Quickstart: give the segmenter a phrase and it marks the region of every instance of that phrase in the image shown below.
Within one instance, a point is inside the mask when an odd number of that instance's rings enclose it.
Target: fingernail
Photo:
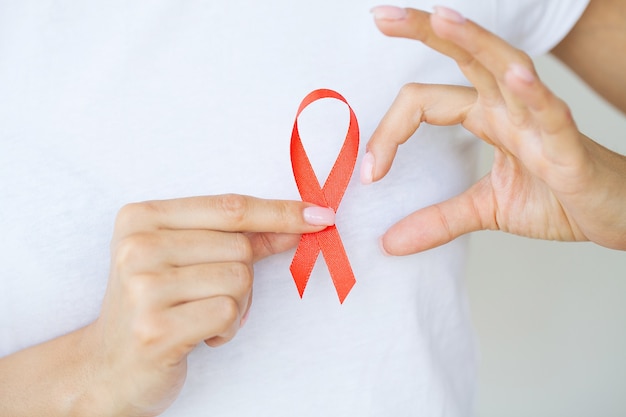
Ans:
[[[371,152],[367,152],[364,157],[361,164],[360,177],[361,183],[366,185],[373,183],[373,173],[375,160],[373,155]]]
[[[303,212],[303,216],[306,222],[311,225],[322,226],[329,226],[334,225],[335,221],[335,212],[331,208],[327,208],[314,206],[305,208]]]
[[[241,319],[240,322],[240,328],[243,328],[247,321],[249,316],[249,310],[250,312],[249,308]]]
[[[525,67],[519,64],[515,63],[511,63],[508,68],[508,72],[520,80],[530,85],[535,79],[535,77],[531,71]]]
[[[376,6],[370,10],[376,20],[384,20],[393,21],[402,20],[407,17],[407,13],[406,9],[394,6]]]
[[[462,15],[456,11],[445,7],[439,6],[434,6],[434,14],[443,19],[448,21],[452,23],[460,24],[464,23],[466,19]]]
[[[378,244],[380,249],[384,256],[391,257],[392,255],[387,252],[384,247],[383,241],[383,237],[381,236],[378,240]]]

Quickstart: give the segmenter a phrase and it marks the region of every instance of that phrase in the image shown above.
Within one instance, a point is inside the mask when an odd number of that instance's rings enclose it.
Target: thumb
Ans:
[[[262,232],[260,233],[252,233],[248,234],[252,249],[253,257],[253,262],[255,263],[267,257],[283,252],[292,248],[298,244],[301,235],[294,234]]]
[[[489,176],[487,176],[463,193],[446,201],[418,210],[397,223],[386,232],[381,239],[382,249],[388,254],[398,256],[411,254],[434,248],[449,242],[464,234],[479,230],[496,229],[495,212]]]
[[[299,240],[301,234],[293,233],[264,232],[252,232],[246,233],[251,245],[254,263],[266,257],[283,252],[291,248],[295,247]],[[302,220],[310,227],[316,227],[312,232],[317,232],[322,230],[328,226],[334,225],[335,219],[335,212],[331,208],[316,206],[309,203],[298,203],[304,206],[301,212]],[[289,231],[300,231],[293,229]]]

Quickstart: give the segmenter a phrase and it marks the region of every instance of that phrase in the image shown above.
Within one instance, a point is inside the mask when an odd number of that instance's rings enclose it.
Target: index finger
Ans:
[[[226,194],[224,195],[192,197],[168,200],[151,201],[128,204],[121,209],[116,220],[116,231],[124,235],[140,231],[159,229],[195,229],[216,230],[226,232],[269,232],[302,234],[316,232],[334,224],[334,213],[332,209],[298,201],[263,199],[239,194]]]
[[[480,93],[484,98],[494,102],[501,100],[500,90],[493,76],[473,55],[453,41],[440,36],[431,23],[431,14],[427,12],[410,8],[400,8],[392,6],[379,6],[372,9],[376,25],[386,36],[398,37],[417,40],[430,48],[455,60],[459,68],[471,83]],[[436,7],[437,12],[444,9],[440,7]]]
[[[532,61],[528,55],[519,49],[514,47],[503,39],[469,19],[465,18],[456,11],[442,7],[436,7],[436,13],[432,15],[431,21],[432,29],[437,36],[455,44],[481,64],[484,71],[489,72],[499,83],[504,83],[504,77],[512,62],[534,70]]]

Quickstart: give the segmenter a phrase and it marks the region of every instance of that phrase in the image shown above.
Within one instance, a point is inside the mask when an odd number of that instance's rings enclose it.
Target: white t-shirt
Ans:
[[[400,88],[406,82],[466,83],[453,61],[414,41],[387,38],[378,32],[368,11],[377,2],[350,0],[286,1],[152,1],[50,2],[23,0],[0,4],[0,356],[82,327],[97,317],[108,277],[109,243],[116,211],[126,202],[234,192],[270,198],[299,199],[290,165],[289,144],[293,119],[301,99],[314,88],[334,88],[347,98],[359,119],[362,135],[358,167],[368,138]],[[254,300],[248,323],[231,343],[216,349],[199,346],[189,357],[189,376],[181,395],[165,416],[457,416],[471,414],[475,377],[475,350],[462,280],[466,238],[429,252],[406,257],[384,257],[376,242],[388,227],[414,210],[455,195],[472,183],[477,141],[459,127],[441,128],[423,126],[412,140],[402,146],[390,174],[379,183],[363,187],[354,176],[337,212],[337,225],[358,283],[341,306],[323,260],[320,256],[301,300],[288,270],[293,251],[263,261],[255,266]],[[451,6],[531,53],[546,52],[565,35],[583,11],[588,0],[455,0],[434,2]],[[337,156],[348,122],[347,108],[339,101],[325,100],[311,105],[300,118],[300,134],[321,182]],[[431,10],[431,1],[403,1],[401,5]]]

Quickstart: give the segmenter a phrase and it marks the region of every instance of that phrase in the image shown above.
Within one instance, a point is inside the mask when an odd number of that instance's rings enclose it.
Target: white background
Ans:
[[[477,415],[483,417],[626,416],[626,252],[613,251],[587,243],[562,243],[531,240],[495,232],[480,232],[472,236],[468,283],[472,313],[481,353]],[[543,79],[557,94],[568,102],[581,131],[613,150],[626,154],[626,118],[596,96],[552,57],[542,57],[535,62]],[[484,146],[481,175],[489,170],[491,153],[489,147]]]

